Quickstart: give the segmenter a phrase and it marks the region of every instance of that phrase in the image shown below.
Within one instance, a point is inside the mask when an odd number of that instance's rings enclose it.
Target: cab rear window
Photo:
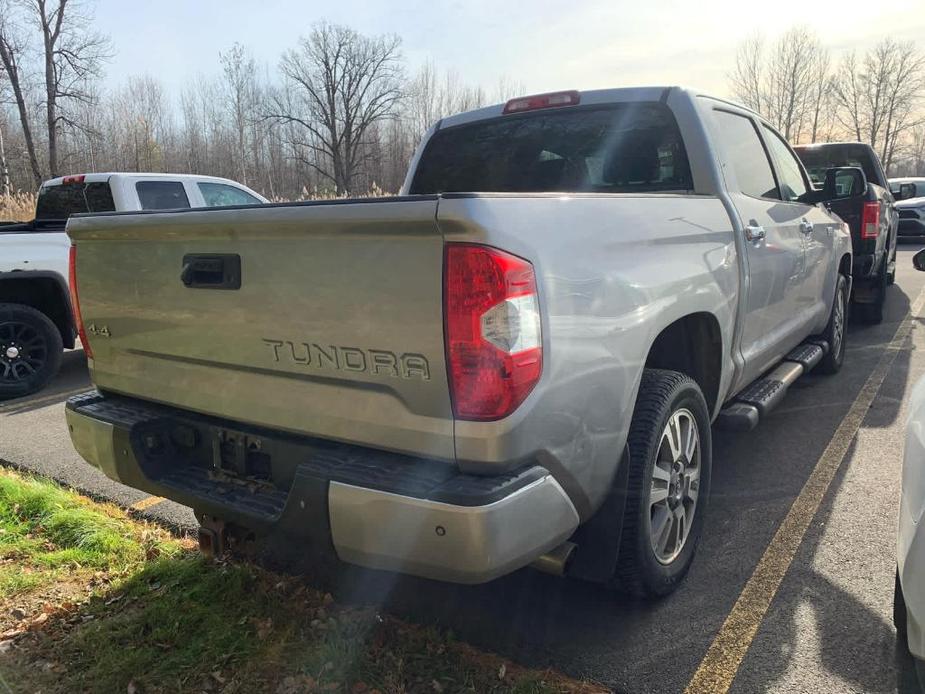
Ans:
[[[73,214],[93,212],[107,212],[116,210],[110,186],[108,182],[91,182],[62,184],[42,187],[39,192],[36,209],[36,220],[66,220]]]
[[[449,192],[588,192],[621,193],[671,191],[690,191],[693,186],[686,152],[673,113],[662,103],[634,102],[601,106],[571,107],[504,116],[438,130],[429,141],[420,159],[410,190],[413,195]]]

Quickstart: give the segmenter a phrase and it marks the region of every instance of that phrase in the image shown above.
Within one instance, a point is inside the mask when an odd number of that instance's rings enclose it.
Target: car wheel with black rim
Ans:
[[[61,363],[63,347],[61,335],[57,328],[47,316],[32,307],[16,304],[0,304],[0,400],[26,396],[43,388],[57,372]]]
[[[621,588],[634,595],[652,598],[662,597],[675,590],[690,568],[701,533],[710,484],[711,464],[711,435],[708,409],[701,390],[694,380],[679,372],[647,368],[643,374],[628,440],[630,466],[627,499],[616,577]]]
[[[816,369],[821,373],[826,374],[835,374],[840,370],[844,361],[846,346],[846,336],[848,301],[848,281],[844,275],[839,274],[837,278],[836,289],[828,324],[822,337],[828,344],[829,348]]]

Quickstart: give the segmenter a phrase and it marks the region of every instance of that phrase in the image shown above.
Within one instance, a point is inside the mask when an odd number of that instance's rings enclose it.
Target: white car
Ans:
[[[150,211],[173,209],[257,205],[268,202],[261,195],[234,181],[210,176],[150,173],[89,173],[55,178],[43,183],[38,192],[35,219],[29,222],[0,224],[0,400],[27,395],[42,388],[57,373],[63,348],[75,347],[76,331],[69,295],[68,262],[71,243],[65,231],[66,220],[73,214],[93,212]]]
[[[904,458],[903,463],[897,553],[898,566],[894,599],[894,621],[899,639],[907,642],[909,651],[913,657],[920,682],[925,686],[925,523],[922,518],[925,513],[925,378],[918,381],[913,390],[909,402],[909,413],[906,426]],[[925,271],[925,248],[914,256],[913,262],[916,270]]]

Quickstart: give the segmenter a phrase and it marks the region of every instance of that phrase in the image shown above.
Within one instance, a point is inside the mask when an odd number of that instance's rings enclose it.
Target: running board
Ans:
[[[768,415],[783,399],[790,385],[800,377],[817,365],[828,351],[828,344],[820,339],[800,345],[787,354],[777,367],[739,392],[732,401],[721,410],[716,422],[718,428],[739,431],[749,431],[757,425],[760,419]]]

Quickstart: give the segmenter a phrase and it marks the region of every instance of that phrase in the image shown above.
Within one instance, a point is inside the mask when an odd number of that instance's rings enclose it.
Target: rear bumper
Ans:
[[[183,504],[259,534],[283,533],[313,549],[334,551],[341,560],[366,567],[390,570],[457,583],[483,583],[522,567],[566,540],[578,526],[578,513],[559,484],[544,468],[529,465],[505,475],[486,477],[461,474],[453,463],[416,459],[372,450],[278,434],[122,397],[90,393],[69,399],[66,414],[72,441],[82,457],[112,479]],[[249,458],[262,473],[257,480],[251,468],[229,475],[226,463],[247,465]],[[243,442],[247,449],[239,459],[229,441]]]

